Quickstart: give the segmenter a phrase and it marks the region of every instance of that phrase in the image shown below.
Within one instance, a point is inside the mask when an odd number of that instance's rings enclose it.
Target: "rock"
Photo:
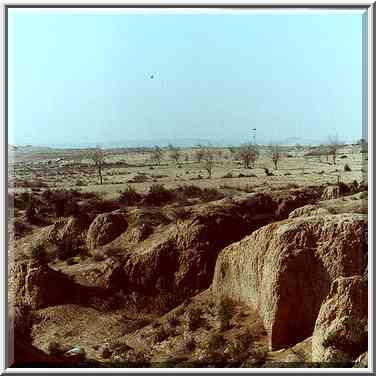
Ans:
[[[322,305],[316,322],[312,339],[312,357],[314,362],[345,363],[354,361],[367,350],[368,338],[368,326],[367,322],[368,302],[368,295],[367,280],[360,275],[356,275],[351,277],[340,277],[333,281],[330,290],[331,291]]]
[[[230,298],[247,304],[258,310],[270,338],[270,348],[274,350],[293,345],[311,335],[323,300],[329,292],[330,282],[341,275],[350,276],[364,271],[367,264],[367,224],[364,216],[359,214],[343,214],[341,215],[328,215],[324,217],[303,217],[270,224],[261,228],[239,242],[230,245],[219,254],[216,264],[212,287],[213,293],[221,298]]]
[[[367,368],[368,366],[368,352],[365,352],[356,359],[354,367],[359,368]]]
[[[74,357],[85,358],[85,356],[86,354],[84,349],[80,347],[74,347],[65,353],[65,356],[68,357]]]
[[[294,210],[290,213],[288,218],[293,218],[305,216],[324,215],[331,214],[328,210],[324,208],[320,208],[319,206],[315,205],[305,205]]]
[[[86,241],[87,247],[91,250],[110,242],[127,230],[128,223],[124,215],[120,213],[105,213],[97,216],[92,223],[89,228],[87,235]]]
[[[11,264],[9,274],[9,296],[10,306],[20,307],[24,306],[28,306],[32,309],[36,309],[65,302],[71,295],[74,284],[71,280],[64,275],[52,269],[36,260],[25,260],[23,261]]]

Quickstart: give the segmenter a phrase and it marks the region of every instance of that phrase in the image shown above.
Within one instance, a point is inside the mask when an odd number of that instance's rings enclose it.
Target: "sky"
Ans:
[[[364,106],[364,52],[362,48],[362,15],[360,11],[351,13],[322,11],[318,12],[248,12],[244,11],[210,12],[148,12],[129,13],[106,10],[73,12],[58,10],[35,10],[9,9],[8,52],[8,121],[9,143],[15,145],[72,146],[105,145],[128,146],[131,142],[141,144],[188,140],[228,144],[248,141],[256,127],[256,142],[309,143],[323,142],[331,135],[337,135],[342,141],[351,142],[361,138]]]

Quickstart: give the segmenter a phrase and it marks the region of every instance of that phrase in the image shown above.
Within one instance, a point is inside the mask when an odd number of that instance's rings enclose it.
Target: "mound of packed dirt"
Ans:
[[[128,223],[124,214],[120,213],[105,213],[97,216],[91,224],[88,231],[86,241],[87,247],[92,250],[99,246],[103,245],[110,242],[124,232],[125,232],[128,226]]]
[[[241,199],[231,201],[223,200],[208,204],[202,205],[192,208],[188,218],[180,220],[175,224],[159,226],[145,240],[133,245],[129,244],[129,234],[125,233],[109,245],[123,250],[123,277],[117,274],[118,289],[142,299],[142,296],[150,298],[151,304],[157,304],[161,309],[165,310],[180,303],[187,297],[193,295],[209,286],[212,280],[216,259],[219,251],[231,243],[238,240],[260,227],[272,221],[275,207],[272,199],[268,195],[257,193]]]
[[[24,340],[24,338],[18,335],[14,337],[13,346],[11,345],[9,348],[10,367],[15,367],[63,367],[70,366],[66,363],[71,363],[71,366],[75,366],[74,364],[75,362],[77,367],[77,362],[70,361],[64,360],[55,356],[47,354],[44,352],[38,349],[30,343]]]
[[[10,311],[16,319],[23,316],[14,314],[20,307],[23,314],[25,306],[27,311],[45,307],[72,303],[76,303],[85,306],[92,306],[96,309],[105,311],[117,307],[118,303],[110,290],[102,287],[85,286],[75,282],[72,278],[58,271],[52,269],[48,266],[33,259],[12,263],[9,273],[9,290],[8,294]],[[116,264],[108,273],[108,280],[111,282],[116,276]]]
[[[328,215],[324,217],[301,217],[271,224],[260,229],[238,243],[232,244],[220,253],[216,264],[212,288],[216,295],[241,301],[254,307],[259,311],[270,337],[270,349],[277,349],[292,345],[311,335],[322,303],[329,291],[330,282],[340,276],[349,276],[363,273],[367,264],[367,222],[362,214],[344,214],[342,215]]]
[[[36,260],[31,259],[11,264],[9,274],[9,296],[10,306],[28,306],[33,309],[44,307],[60,303],[65,301],[71,296],[74,283],[63,274],[53,270],[47,266],[42,264]]]
[[[277,199],[277,207],[275,213],[275,218],[281,220],[287,218],[292,211],[316,200],[319,196],[320,192],[317,188],[315,189],[299,189],[292,191],[285,197],[281,197]]]
[[[87,229],[89,224],[86,218],[82,217],[78,218],[74,217],[70,217],[66,218],[61,218],[51,225],[42,228],[14,242],[14,247],[11,255],[15,262],[23,255],[30,257],[31,253],[37,248],[44,251],[42,252],[51,256],[56,256],[57,251],[56,246],[59,244],[75,244],[76,246],[79,244],[83,244]]]
[[[290,213],[288,218],[293,218],[305,216],[326,215],[331,213],[328,210],[324,208],[320,208],[319,206],[315,205],[305,205],[294,210]]]
[[[351,188],[344,183],[339,183],[341,184],[331,185],[326,187],[323,192],[321,198],[322,200],[326,200],[335,199],[343,195],[350,194],[351,192]]]
[[[321,307],[315,326],[312,341],[312,352],[313,360],[317,362],[328,362],[333,363],[338,362],[342,363],[353,362],[362,354],[367,350],[368,338],[368,326],[367,322],[368,302],[368,295],[367,280],[358,275],[350,277],[340,277],[332,282],[329,294]]]

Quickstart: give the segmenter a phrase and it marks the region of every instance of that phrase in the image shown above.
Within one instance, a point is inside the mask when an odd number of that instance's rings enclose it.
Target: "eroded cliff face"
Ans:
[[[353,362],[367,350],[368,342],[368,286],[367,279],[359,275],[349,277],[340,277],[333,281],[328,295],[322,305],[315,326],[312,339],[312,357],[314,362],[329,362],[333,363],[338,362]]]
[[[341,276],[350,276],[363,273],[367,265],[367,225],[365,217],[360,214],[342,214],[338,215],[315,216],[292,219],[271,224],[261,228],[248,237],[224,249],[219,255],[216,265],[212,287],[214,294],[223,297],[228,297],[251,305],[259,311],[270,337],[270,349],[277,349],[292,345],[311,335],[322,303],[329,292],[330,284],[333,280]]]

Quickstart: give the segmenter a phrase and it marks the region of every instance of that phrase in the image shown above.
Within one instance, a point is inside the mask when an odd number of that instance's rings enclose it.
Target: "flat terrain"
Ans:
[[[195,162],[195,149],[182,149],[179,163],[174,163],[166,150],[160,165],[151,162],[151,152],[145,151],[108,150],[103,175],[103,185],[99,185],[99,179],[92,161],[86,158],[88,151],[73,150],[53,150],[42,153],[31,151],[14,152],[9,154],[9,186],[18,191],[22,191],[26,188],[40,185],[56,189],[78,189],[89,192],[98,192],[109,198],[113,198],[128,185],[133,186],[137,191],[146,192],[153,183],[163,184],[168,188],[175,188],[183,184],[194,184],[203,187],[243,190],[262,190],[282,188],[289,184],[304,186],[336,183],[340,181],[347,183],[366,180],[367,160],[366,154],[360,152],[361,148],[357,145],[348,145],[340,149],[334,165],[331,156],[307,156],[309,149],[297,151],[292,147],[285,147],[283,157],[278,165],[278,170],[274,170],[272,161],[266,147],[262,148],[254,168],[243,168],[241,160],[227,149],[215,148],[215,160],[211,179],[208,178],[204,163]],[[267,176],[264,167],[271,172],[273,176]],[[350,167],[351,171],[343,171],[346,164]]]

